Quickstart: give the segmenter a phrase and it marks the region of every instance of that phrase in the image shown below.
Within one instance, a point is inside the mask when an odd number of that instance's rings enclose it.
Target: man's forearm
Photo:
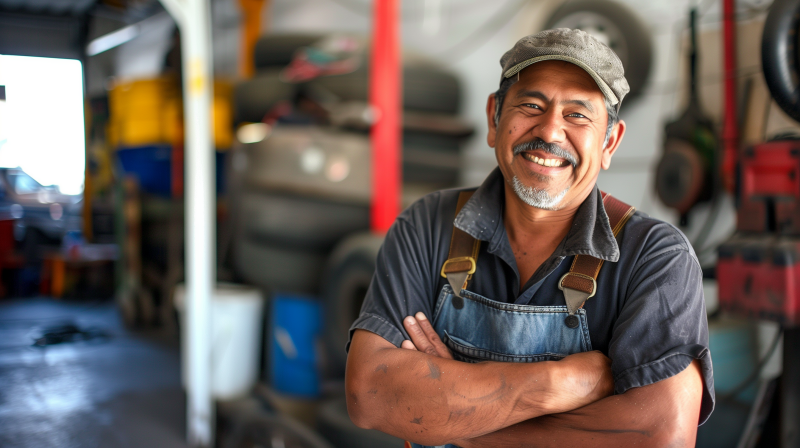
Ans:
[[[370,359],[366,374],[347,379],[348,406],[351,417],[357,425],[380,430],[400,437],[431,445],[440,445],[461,436],[473,437],[488,433],[549,412],[547,396],[550,382],[547,366],[542,364],[539,369],[530,369],[527,378],[520,368],[525,365],[492,363],[472,364],[435,357],[416,351],[388,348],[374,352]],[[526,397],[539,397],[541,400],[532,400]]]
[[[502,448],[519,447],[552,447],[581,446],[585,448],[631,446],[662,447],[666,446],[675,447],[694,446],[702,391],[702,381],[696,361],[676,376],[655,384],[630,390],[624,394],[611,396],[570,412],[544,416],[516,424],[502,430],[473,439],[453,442],[465,448],[482,447]]]
[[[570,391],[553,383],[554,370],[564,370],[555,362],[530,364],[496,363],[470,364],[429,355],[418,351],[398,349],[381,338],[367,331],[355,334],[348,361],[347,386],[348,408],[352,419],[360,426],[379,430],[404,438],[430,445],[444,444],[455,439],[477,437],[541,415],[576,408],[575,403],[570,407]],[[369,346],[381,342],[385,344],[378,349]],[[562,408],[555,407],[551,403],[558,403]]]

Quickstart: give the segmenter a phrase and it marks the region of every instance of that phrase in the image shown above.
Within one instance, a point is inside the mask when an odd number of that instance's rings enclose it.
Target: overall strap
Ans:
[[[559,280],[558,286],[564,293],[569,314],[572,315],[584,305],[585,301],[595,295],[597,288],[596,280],[603,264],[604,260],[588,255],[576,255],[569,272]],[[617,236],[628,220],[634,213],[635,207],[628,205],[606,193],[602,191],[603,204],[609,219],[610,226],[615,238]]]
[[[447,279],[454,293],[457,297],[461,297],[461,290],[466,288],[468,282],[471,278],[476,269],[478,256],[480,245],[480,241],[453,225],[453,233],[451,239],[448,258],[443,265],[441,271],[441,276]],[[475,191],[464,191],[459,194],[456,210],[457,217],[463,207]]]

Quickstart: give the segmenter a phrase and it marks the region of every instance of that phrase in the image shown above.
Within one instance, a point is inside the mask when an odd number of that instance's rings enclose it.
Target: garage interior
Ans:
[[[795,36],[800,25],[800,0],[405,0],[0,0],[0,447],[404,447],[404,440],[354,426],[346,412],[344,382],[348,328],[358,315],[385,231],[400,211],[424,195],[440,189],[479,185],[498,162],[486,143],[485,99],[497,88],[499,57],[520,38],[547,28],[582,28],[610,46],[621,58],[631,90],[620,112],[628,130],[609,170],[600,173],[599,188],[686,233],[702,266],[717,403],[710,420],[698,429],[697,447],[800,447],[800,332],[800,163],[800,64]]]

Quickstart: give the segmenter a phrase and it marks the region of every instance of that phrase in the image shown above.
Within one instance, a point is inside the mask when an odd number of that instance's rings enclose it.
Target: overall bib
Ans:
[[[499,302],[468,291],[466,286],[476,268],[479,241],[459,229],[454,228],[449,256],[440,273],[449,280],[438,296],[431,322],[435,330],[456,360],[474,363],[484,361],[509,362],[533,362],[559,360],[571,354],[592,350],[586,313],[582,306],[596,292],[596,280],[603,260],[584,255],[576,256],[570,270],[559,282],[559,288],[564,291],[565,306],[538,306]],[[605,194],[603,200],[615,237],[635,209]],[[458,198],[457,215],[472,193],[467,191]],[[422,445],[407,443],[412,447],[429,448]],[[449,444],[435,448],[457,448]]]

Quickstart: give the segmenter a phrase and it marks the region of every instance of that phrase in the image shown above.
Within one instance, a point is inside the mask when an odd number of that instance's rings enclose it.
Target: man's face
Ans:
[[[506,181],[525,202],[540,208],[559,209],[580,204],[593,188],[601,168],[607,169],[624,132],[624,123],[620,122],[614,129],[608,143],[604,146],[608,117],[602,92],[590,75],[576,65],[561,61],[545,61],[531,65],[519,73],[519,80],[507,91],[498,125],[494,126],[494,103],[492,95],[486,108],[490,128],[487,143],[495,148],[498,164]],[[534,196],[527,200],[524,196]]]

